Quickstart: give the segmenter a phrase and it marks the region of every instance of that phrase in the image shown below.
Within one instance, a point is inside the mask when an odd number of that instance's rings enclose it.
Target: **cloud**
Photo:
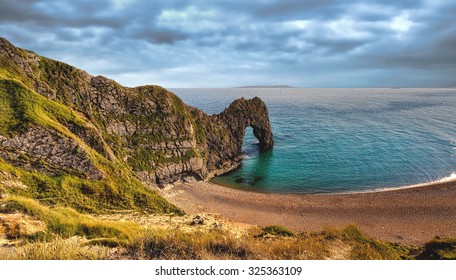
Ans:
[[[194,6],[190,6],[182,10],[166,9],[161,12],[156,19],[158,26],[162,26],[170,29],[174,29],[183,30],[193,33],[208,31],[215,31],[223,29],[224,25],[220,22],[216,11],[212,10],[206,10],[198,9]]]
[[[129,86],[159,82],[165,86],[232,86],[248,84],[288,83],[297,86],[323,87],[328,86],[380,86],[386,83],[399,83],[403,86],[447,86],[455,83],[456,55],[453,48],[456,44],[456,5],[455,1],[407,0],[400,1],[360,0],[262,0],[256,1],[224,0],[216,1],[202,0],[194,1],[84,0],[65,1],[53,0],[0,1],[0,34],[17,45],[50,57],[68,62],[95,74],[110,76]]]

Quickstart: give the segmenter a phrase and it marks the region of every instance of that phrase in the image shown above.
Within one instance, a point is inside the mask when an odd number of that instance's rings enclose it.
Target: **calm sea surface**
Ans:
[[[275,141],[273,150],[259,155],[257,141],[249,127],[244,140],[242,167],[226,175],[215,178],[215,182],[250,190],[265,192],[296,193],[327,193],[365,191],[391,187],[397,187],[440,180],[451,177],[456,177],[456,89],[296,89],[233,88],[229,89],[171,89],[186,103],[201,109],[209,114],[219,113],[234,100],[241,97],[250,98],[257,96],[264,100],[269,110]]]

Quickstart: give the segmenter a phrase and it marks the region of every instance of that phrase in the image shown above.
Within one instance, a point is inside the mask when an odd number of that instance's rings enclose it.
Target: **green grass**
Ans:
[[[326,230],[321,232],[320,234],[324,235],[326,239],[340,239],[353,245],[353,247],[350,253],[350,259],[372,260],[409,258],[407,256],[408,249],[398,244],[382,242],[366,236],[354,225],[350,225],[341,231],[333,230]]]
[[[14,80],[0,79],[0,105],[2,109],[0,116],[0,134],[10,133],[14,133],[32,123],[44,127],[56,129],[65,134],[68,132],[58,123],[73,123],[83,127],[85,123],[69,108],[61,104],[46,98],[28,89],[20,82]]]
[[[26,105],[22,101],[20,96],[26,94],[26,88],[22,86],[17,82],[10,80],[0,80],[0,134],[4,135],[12,133],[18,130],[23,127],[29,122],[29,118],[27,115],[27,109]]]
[[[264,227],[262,230],[261,236],[263,236],[267,234],[278,236],[285,236],[283,237],[290,236],[294,236],[294,233],[288,229],[282,226],[275,225],[271,225],[271,226]]]
[[[13,166],[0,158],[0,170],[14,176],[15,180],[24,184],[28,188],[10,188],[0,187],[2,191],[13,195],[37,199],[44,205],[71,207],[81,212],[92,213],[98,213],[112,210],[129,209],[145,212],[172,213],[182,215],[184,212],[170,203],[153,191],[146,188],[137,180],[130,178],[126,175],[122,176],[121,170],[113,171],[112,176],[104,180],[92,180],[82,179],[76,176],[70,175],[64,175],[53,177],[48,176],[42,173],[34,171],[27,171]],[[117,182],[113,182],[113,177],[118,178]]]
[[[196,149],[192,148],[178,155],[166,156],[166,152],[163,150],[148,150],[138,149],[131,152],[131,156],[128,161],[129,165],[133,167],[137,171],[154,171],[158,165],[163,165],[173,163],[184,163],[188,161],[193,158],[201,157],[200,153]]]
[[[17,212],[26,214],[45,222],[47,226],[47,230],[49,234],[54,234],[60,237],[65,238],[76,236],[84,236],[88,238],[114,237],[120,240],[132,239],[140,230],[139,225],[131,222],[116,222],[100,221],[89,215],[82,214],[71,208],[63,207],[48,207],[41,204],[36,200],[17,196],[11,196],[2,200],[2,204],[6,204],[6,206],[2,207],[1,212],[6,213],[15,213]]]
[[[80,85],[83,80],[81,70],[62,62],[39,56],[39,66],[35,69],[34,73],[37,78],[47,84],[56,94],[56,100],[63,103],[63,104],[80,110],[83,109],[84,98],[81,93]]]
[[[30,88],[34,87],[33,86],[33,80],[25,74],[23,70],[11,60],[3,56],[0,56],[0,76],[1,78],[5,78],[11,80],[20,81],[26,85]],[[28,56],[26,52],[20,49],[20,53],[23,57]]]

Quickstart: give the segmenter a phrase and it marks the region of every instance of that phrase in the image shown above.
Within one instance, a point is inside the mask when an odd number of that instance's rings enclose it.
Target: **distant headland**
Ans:
[[[235,87],[238,88],[297,88],[292,86],[286,85],[250,85],[252,86],[247,86]]]

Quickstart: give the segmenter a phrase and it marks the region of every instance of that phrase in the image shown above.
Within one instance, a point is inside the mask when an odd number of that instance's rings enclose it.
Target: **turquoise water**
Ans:
[[[265,192],[294,193],[327,193],[365,191],[391,187],[397,187],[434,181],[456,176],[456,89],[251,89],[172,89],[184,102],[201,109],[210,114],[219,113],[235,99],[241,97],[250,98],[257,96],[264,100],[269,110],[275,141],[274,149],[260,155],[256,139],[249,127],[244,140],[242,166],[234,172],[215,178],[215,182],[250,190]]]

